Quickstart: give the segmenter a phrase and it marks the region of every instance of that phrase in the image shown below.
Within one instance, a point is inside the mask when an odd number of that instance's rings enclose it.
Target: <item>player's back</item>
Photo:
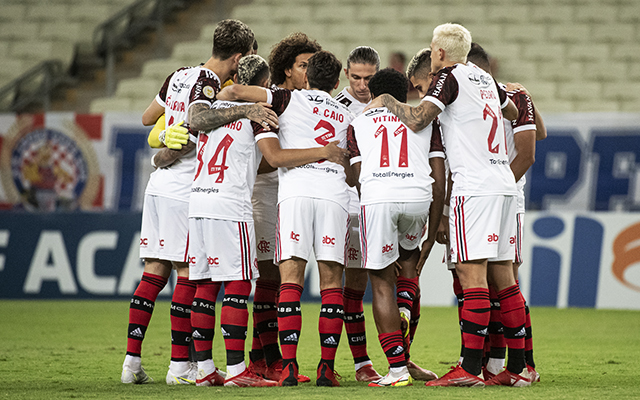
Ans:
[[[214,72],[201,66],[182,68],[176,71],[167,78],[156,98],[157,102],[164,107],[166,128],[181,121],[187,121],[189,107],[194,104],[203,103],[210,105],[218,91],[220,86],[219,79]],[[159,168],[152,173],[147,188],[147,193],[165,196],[188,201],[195,168],[195,150],[180,158],[168,168]],[[192,132],[192,135],[197,135],[197,132]]]
[[[452,196],[467,195],[516,195],[515,181],[510,168],[501,107],[507,100],[505,93],[503,100],[491,75],[471,63],[454,65],[441,70],[435,78],[430,89],[431,93],[425,98],[444,108],[438,117],[441,123],[443,139],[454,180]],[[440,99],[449,103],[440,102]]]
[[[207,133],[200,133],[198,139],[196,168],[191,191],[189,216],[232,220],[237,221],[251,221],[253,216],[251,198],[256,177],[258,164],[261,156],[256,147],[254,136],[254,126],[249,119],[240,119]],[[221,101],[215,101],[211,108],[224,109],[241,105],[244,103]]]
[[[346,147],[346,137],[347,127],[353,119],[353,114],[345,107],[330,97],[328,93],[318,90],[296,90],[291,92],[291,97],[288,105],[279,118],[280,134],[279,133],[280,144],[283,149],[300,149],[325,146],[328,142],[339,140],[339,147]],[[287,198],[300,196],[326,199],[335,201],[348,210],[348,186],[345,181],[346,176],[343,166],[324,160],[293,168],[279,168],[280,183],[279,192],[279,203]]]
[[[404,202],[427,201],[431,200],[431,186],[433,179],[430,175],[431,171],[429,160],[432,139],[433,123],[416,133],[404,125],[397,116],[384,107],[369,110],[355,119],[351,125],[357,148],[360,154],[361,168],[360,174],[361,192],[361,204],[365,205],[383,202]],[[441,140],[437,140],[440,145],[439,150],[442,155]],[[354,145],[350,143],[350,151]],[[436,135],[441,134],[436,129]]]

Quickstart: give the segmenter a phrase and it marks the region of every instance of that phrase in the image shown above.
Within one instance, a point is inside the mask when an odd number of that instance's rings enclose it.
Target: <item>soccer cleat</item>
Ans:
[[[389,387],[412,386],[412,377],[407,369],[404,373],[394,374],[391,371],[386,375],[377,381],[371,382],[367,385],[370,387]]]
[[[124,366],[121,376],[121,382],[128,384],[145,384],[152,383],[153,379],[147,375],[143,367],[141,367],[140,371],[134,371]]]
[[[196,383],[198,370],[197,369],[197,364],[195,365],[191,365],[189,370],[186,373],[177,375],[175,374],[169,369],[166,376],[166,383],[169,385],[187,385]]]
[[[298,380],[298,368],[295,362],[290,362],[281,371],[281,376],[278,382],[278,386],[297,386],[299,381]]]
[[[332,387],[336,387],[341,386],[337,379],[341,379],[340,375],[328,366],[328,363],[322,362],[318,367],[317,373],[316,386]]]
[[[280,381],[282,374],[282,359],[279,359],[264,369],[262,376],[269,380]],[[297,382],[303,383],[310,382],[310,378],[308,376],[297,373]]]
[[[438,379],[438,375],[429,370],[423,368],[414,363],[413,361],[409,360],[407,363],[407,367],[411,376],[413,380],[424,381],[430,381]]]
[[[264,359],[260,359],[256,361],[250,361],[248,368],[252,371],[258,375],[267,377],[265,375],[267,368],[266,362]]]
[[[485,367],[482,367],[482,375],[485,382],[491,380],[492,378],[496,376],[497,375],[493,373],[488,370],[485,365]]]
[[[520,374],[516,374],[506,369],[501,372],[495,376],[490,380],[486,382],[486,386],[501,386],[522,387],[531,386],[531,380],[528,369],[524,368]]]
[[[278,381],[268,380],[256,374],[252,371],[247,368],[243,372],[238,375],[228,378],[224,382],[224,386],[247,387],[271,387],[278,386]]]
[[[451,367],[450,371],[440,378],[425,383],[425,386],[446,386],[469,387],[483,387],[485,384],[481,377],[471,374],[466,371],[460,366]]]
[[[221,386],[225,384],[225,378],[220,370],[216,367],[215,371],[208,375],[204,376],[204,370],[198,370],[196,382],[196,386]]]
[[[356,371],[355,377],[356,381],[363,382],[373,382],[382,379],[382,376],[377,373],[371,364],[366,364],[368,365],[363,366]]]
[[[534,383],[540,382],[540,374],[531,366],[527,365],[527,367],[531,380],[532,385]]]

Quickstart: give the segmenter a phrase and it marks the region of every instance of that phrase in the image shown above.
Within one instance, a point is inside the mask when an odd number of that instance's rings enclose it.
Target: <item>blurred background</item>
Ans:
[[[536,162],[527,175],[527,209],[521,285],[530,305],[640,309],[640,0],[450,0],[443,2],[416,0],[234,0],[0,0],[0,298],[129,298],[142,274],[138,248],[142,196],[152,167],[141,116],[169,74],[181,66],[198,64],[210,58],[215,23],[226,18],[238,18],[252,27],[259,45],[258,53],[267,59],[271,47],[290,32],[303,31],[344,62],[355,46],[368,45],[378,49],[383,67],[391,66],[402,70],[414,53],[429,45],[434,26],[447,22],[463,23],[492,57],[495,78],[503,82],[520,82],[528,89],[548,128],[549,138],[537,143]],[[443,248],[435,248],[422,278],[424,305],[454,305],[450,275],[441,262]],[[316,269],[309,266],[306,300],[318,300]],[[340,89],[348,83],[343,75]]]

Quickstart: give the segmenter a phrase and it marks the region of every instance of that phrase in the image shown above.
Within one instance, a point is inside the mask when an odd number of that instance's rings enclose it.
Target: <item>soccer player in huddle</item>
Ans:
[[[373,311],[380,342],[390,365],[389,373],[383,378],[370,382],[368,386],[408,386],[413,381],[407,366],[408,342],[404,340],[398,304],[406,305],[403,298],[395,296],[396,280],[400,288],[403,276],[411,273],[416,278],[421,254],[418,248],[427,219],[431,217],[427,241],[433,245],[442,210],[444,195],[444,154],[438,124],[429,125],[417,132],[413,132],[385,107],[370,109],[355,119],[349,127],[348,140],[352,163],[360,184],[360,237],[362,252],[362,266],[370,276],[373,292]],[[385,69],[376,73],[369,83],[372,95],[379,96],[385,93],[400,102],[406,102],[408,83],[405,75],[392,69]],[[400,276],[396,279],[396,261],[401,266]],[[409,312],[414,304],[410,304],[404,312]],[[432,183],[435,192],[432,197]]]
[[[523,90],[512,90],[507,92],[519,111],[518,119],[514,121],[504,120],[509,155],[510,167],[515,177],[518,189],[516,219],[515,255],[513,263],[514,278],[518,284],[518,270],[522,262],[522,241],[525,206],[524,187],[526,183],[525,173],[533,164],[535,160],[535,154],[536,140],[546,139],[546,130],[542,118],[535,108],[530,96]],[[489,326],[490,350],[486,366],[482,369],[485,380],[489,380],[501,372],[505,362],[506,346],[501,318],[500,303],[497,294],[493,285],[489,285],[491,304],[491,322]],[[525,301],[526,322],[525,327],[525,359],[533,382],[539,381],[539,375],[535,369],[535,363],[533,357],[531,322],[528,306]],[[471,49],[467,57],[469,61],[491,74],[491,69],[489,57],[485,50],[476,43],[472,43]],[[501,85],[507,91],[512,85]]]
[[[173,294],[171,311],[172,341],[171,362],[166,379],[167,384],[189,384],[195,381],[196,370],[189,361],[189,346],[191,339],[190,310],[196,287],[188,278],[188,229],[187,216],[191,183],[195,169],[195,136],[179,125],[186,120],[191,122],[191,133],[204,128],[203,124],[196,123],[197,109],[205,116],[220,87],[220,82],[235,73],[239,58],[248,52],[254,40],[253,32],[242,22],[235,20],[224,20],[219,23],[214,33],[212,57],[201,66],[183,68],[171,74],[164,83],[159,93],[144,112],[142,119],[143,125],[152,125],[164,115],[166,130],[162,139],[150,138],[150,143],[168,145],[153,156],[152,163],[157,169],[152,173],[145,191],[140,244],[140,256],[145,262],[143,277],[132,298],[129,315],[127,351],[121,377],[122,383],[147,383],[152,381],[141,366],[141,347],[153,310],[156,298],[165,285],[173,268],[177,268],[178,280]],[[207,116],[213,128],[243,116],[248,116],[256,120],[277,125],[277,119],[272,112],[258,105],[249,105],[237,110],[237,115],[224,115],[217,113]]]
[[[247,303],[251,288],[251,281],[258,276],[251,198],[260,156],[256,149],[256,141],[261,152],[270,163],[279,166],[293,167],[326,158],[342,160],[345,153],[334,143],[324,147],[295,151],[281,149],[274,133],[262,130],[259,124],[253,124],[247,119],[240,119],[208,133],[200,133],[198,141],[198,162],[191,192],[189,215],[189,229],[192,246],[189,254],[190,262],[190,279],[198,281],[198,290],[205,288],[201,296],[208,296],[202,309],[209,310],[215,308],[215,300],[223,282],[225,292],[222,306],[221,327],[227,354],[227,375],[224,381],[211,358],[212,344],[206,333],[213,332],[215,325],[215,316],[208,313],[194,310],[194,336],[198,358],[199,377],[198,384],[205,386],[276,386],[279,382],[263,378],[247,367],[244,361],[244,349],[248,319]],[[267,62],[258,56],[248,56],[241,59],[237,75],[240,83],[267,87],[269,78]],[[240,106],[244,103],[215,100],[212,109],[224,109]]]
[[[368,281],[367,271],[361,268],[361,252],[359,240],[358,218],[359,210],[359,198],[357,189],[354,187],[349,189],[350,233],[349,237],[348,260],[345,270],[345,282],[343,291],[345,318],[345,328],[350,349],[352,353],[356,372],[355,377],[356,381],[369,382],[382,378],[374,369],[367,352],[366,331],[363,304],[363,299]],[[348,57],[344,71],[349,83],[334,99],[343,104],[356,116],[360,115],[371,99],[368,83],[379,69],[380,61],[377,51],[371,47],[365,46],[359,46],[352,50]]]
[[[278,344],[278,333],[276,299],[280,284],[280,276],[278,266],[273,264],[276,229],[276,211],[278,187],[278,171],[263,159],[256,180],[252,199],[256,232],[258,265],[260,276],[257,281],[254,295],[253,314],[254,321],[252,349],[250,353],[250,367],[257,373],[274,380],[280,380],[282,368],[282,357]],[[308,59],[322,47],[303,33],[297,32],[289,35],[274,46],[269,56],[269,66],[271,74],[271,83],[274,88],[281,88],[289,90],[306,89],[306,72]],[[298,378],[301,383],[311,381],[307,376],[299,373]]]
[[[280,382],[282,386],[294,386],[298,384],[297,350],[302,323],[300,301],[304,283],[304,272],[310,252],[314,250],[318,263],[322,301],[319,324],[321,347],[321,359],[318,365],[316,386],[339,386],[334,370],[334,363],[343,325],[342,271],[345,264],[349,221],[348,207],[347,178],[352,182],[351,170],[346,157],[341,164],[323,160],[296,168],[279,168],[278,217],[275,260],[279,265],[282,282],[278,310],[279,337],[283,355],[283,370]],[[330,93],[339,85],[339,77],[342,66],[333,54],[321,50],[308,59],[307,77],[309,89],[292,91],[281,89],[266,91],[250,87],[247,93],[235,93],[240,98],[252,101],[268,101],[278,115],[280,127],[279,140],[283,149],[296,149],[323,146],[330,140],[339,140],[341,145],[346,145],[346,130],[354,115],[345,107],[330,97]]]
[[[517,118],[517,108],[489,74],[472,64],[466,64],[466,58],[471,46],[471,35],[467,29],[457,24],[444,24],[435,28],[431,44],[431,59],[432,71],[437,71],[424,99],[418,107],[409,107],[386,95],[376,98],[369,107],[386,106],[413,130],[419,130],[438,117],[442,127],[444,143],[452,174],[453,183],[450,204],[450,238],[452,255],[464,294],[461,329],[463,333],[465,349],[462,363],[437,380],[428,382],[426,386],[485,386],[481,375],[484,340],[487,335],[490,315],[488,281],[495,285],[501,305],[505,337],[509,350],[508,364],[505,370],[489,381],[486,385],[528,386],[531,382],[524,355],[524,331],[525,321],[524,302],[513,276],[512,263],[515,248],[511,241],[516,235],[515,221],[517,186],[509,165],[502,115],[511,121]]]

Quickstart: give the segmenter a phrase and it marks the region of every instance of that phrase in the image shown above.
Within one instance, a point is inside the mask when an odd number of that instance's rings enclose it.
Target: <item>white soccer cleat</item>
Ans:
[[[166,383],[169,385],[186,385],[195,384],[196,382],[198,370],[197,368],[197,364],[193,363],[190,366],[189,370],[182,374],[174,374],[169,367],[166,377]]]
[[[135,371],[126,366],[123,366],[123,370],[121,376],[121,382],[127,384],[145,384],[152,383],[153,379],[147,375],[143,367],[140,367],[140,371]]]
[[[377,381],[371,382],[367,385],[370,387],[389,387],[412,386],[412,378],[408,370],[409,369],[404,368],[404,371],[399,373],[394,373],[389,370],[389,373]]]

